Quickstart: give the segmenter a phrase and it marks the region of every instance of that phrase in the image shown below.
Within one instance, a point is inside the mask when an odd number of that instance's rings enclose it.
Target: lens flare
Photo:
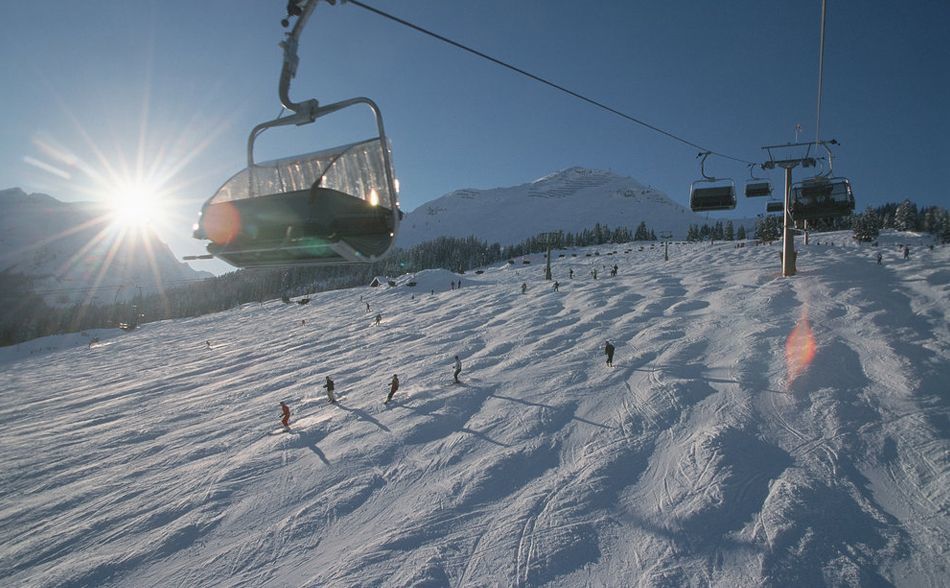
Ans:
[[[803,308],[801,317],[786,341],[786,359],[788,378],[789,385],[800,375],[805,372],[816,354],[817,346],[808,320],[807,309]]]

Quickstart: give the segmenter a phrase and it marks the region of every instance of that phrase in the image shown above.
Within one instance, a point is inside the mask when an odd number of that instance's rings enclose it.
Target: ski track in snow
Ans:
[[[874,263],[874,250],[838,233],[812,236],[823,244],[799,245],[799,276],[780,278],[777,245],[736,248],[731,243],[674,245],[667,263],[660,248],[610,244],[552,261],[560,292],[542,280],[542,259],[466,275],[463,289],[447,292],[448,271],[420,272],[418,288],[362,289],[314,294],[307,306],[270,302],[192,319],[147,324],[131,333],[101,332],[101,344],[88,348],[78,335],[52,337],[0,350],[0,584],[12,586],[418,586],[947,585],[950,546],[947,383],[950,379],[950,248],[925,249],[923,235],[882,234],[883,267]],[[818,351],[805,372],[789,383],[784,344],[806,308]],[[294,411],[290,432],[280,430],[278,401],[287,400]],[[329,405],[322,384],[328,374],[335,380],[339,405]],[[608,338],[617,348],[613,369],[604,366],[603,344]],[[392,404],[382,405],[394,372],[402,382]],[[462,385],[451,383],[454,354],[463,358]],[[896,243],[911,242],[912,258],[900,259]],[[617,278],[604,269],[619,264]]]

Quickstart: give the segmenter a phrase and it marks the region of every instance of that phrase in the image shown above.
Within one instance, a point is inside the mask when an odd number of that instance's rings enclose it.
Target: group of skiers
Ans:
[[[330,376],[326,376],[324,385],[322,387],[326,389],[327,396],[330,403],[337,403],[337,396],[334,394],[335,384]],[[394,374],[390,382],[390,389],[384,404],[388,404],[399,389],[399,381],[398,374]],[[289,406],[282,400],[280,404],[282,415],[281,423],[285,428],[289,428],[289,421],[291,414]],[[460,383],[459,376],[462,370],[462,365],[459,356],[455,354],[454,359],[454,369],[453,378],[456,383]]]

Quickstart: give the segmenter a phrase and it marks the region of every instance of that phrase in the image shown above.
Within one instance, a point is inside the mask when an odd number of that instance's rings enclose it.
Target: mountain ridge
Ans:
[[[674,202],[662,192],[633,178],[617,175],[612,172],[573,166],[516,186],[485,189],[461,188],[423,204],[407,214],[401,225],[397,246],[408,247],[443,236],[464,238],[473,235],[490,243],[513,244],[541,233],[552,231],[579,232],[598,224],[611,227],[625,226],[633,230],[642,222],[655,232],[670,231],[675,239],[685,239],[690,224],[700,225],[710,220]],[[739,219],[736,223],[751,225],[749,219]]]

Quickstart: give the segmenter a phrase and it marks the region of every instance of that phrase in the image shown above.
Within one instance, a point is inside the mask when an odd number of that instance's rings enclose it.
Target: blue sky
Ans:
[[[17,186],[66,200],[99,199],[117,177],[151,176],[160,180],[174,218],[161,225],[161,234],[178,255],[200,253],[203,248],[189,233],[201,204],[225,180],[244,166],[245,141],[252,125],[276,116],[283,0],[129,1],[55,1],[46,4],[4,3],[0,25],[0,189]],[[648,2],[365,0],[369,3],[712,149],[754,161],[763,160],[762,145],[793,141],[795,123],[803,125],[802,140],[814,139],[820,2],[746,0],[721,3],[679,0]],[[302,62],[290,96],[329,102],[363,94],[379,103],[392,141],[403,209],[409,210],[457,188],[488,188],[523,183],[572,165],[612,170],[661,189],[686,206],[689,183],[699,175],[695,150],[352,5],[319,5],[299,47]],[[950,134],[950,45],[944,32],[950,16],[947,0],[829,0],[821,137],[838,139],[835,171],[852,179],[859,208],[909,197],[922,204],[950,205],[943,175],[950,162],[943,140]],[[371,127],[369,113],[358,111],[303,127],[273,131],[260,140],[260,158],[293,155],[365,137]],[[749,175],[742,164],[710,159],[708,172],[741,180]],[[765,206],[760,199],[741,203],[733,216],[752,216]]]

